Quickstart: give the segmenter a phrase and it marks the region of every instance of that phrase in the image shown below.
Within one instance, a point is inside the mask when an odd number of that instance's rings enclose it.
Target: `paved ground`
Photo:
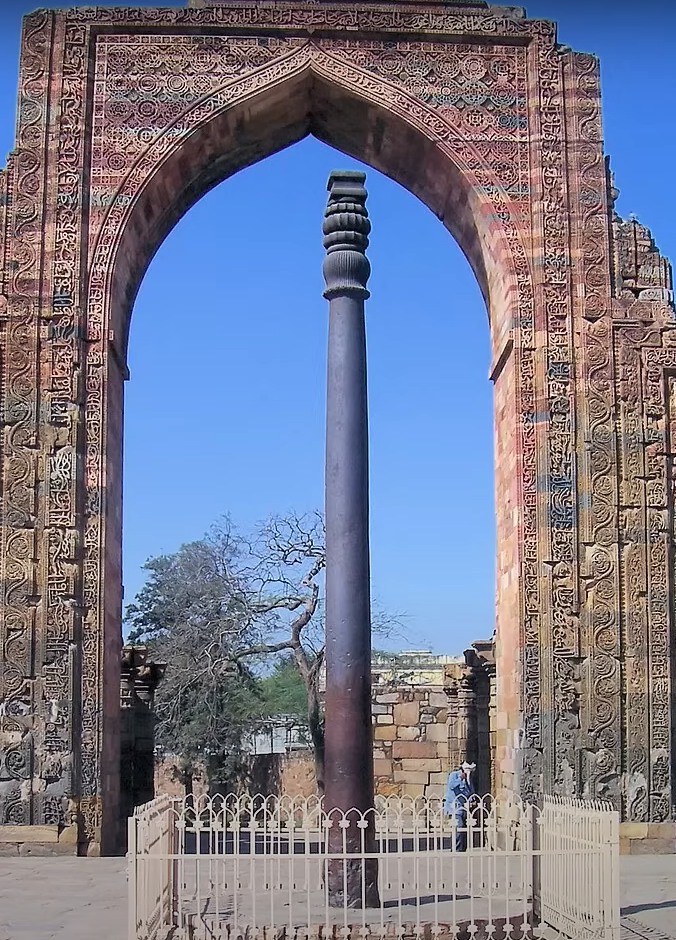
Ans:
[[[29,858],[0,858],[0,940],[127,940],[126,876],[125,859]],[[623,909],[622,940],[676,940],[676,855],[627,857],[621,858],[621,894]]]
[[[662,856],[621,856],[621,893],[623,936],[628,940],[643,936],[646,940],[675,939],[676,935],[676,855]]]
[[[58,858],[0,858],[0,940],[127,940],[127,893],[126,860],[122,858]]]

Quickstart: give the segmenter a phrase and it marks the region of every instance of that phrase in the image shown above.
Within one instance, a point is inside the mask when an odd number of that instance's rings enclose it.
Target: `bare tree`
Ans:
[[[320,794],[324,792],[324,722],[320,691],[320,678],[324,660],[323,626],[320,615],[320,578],[325,568],[325,546],[323,517],[318,513],[306,516],[273,517],[261,526],[254,541],[250,546],[250,582],[253,588],[252,607],[268,615],[271,611],[288,612],[283,639],[251,645],[242,644],[236,652],[237,661],[253,656],[290,652],[306,689],[308,729],[312,746],[317,789]]]
[[[175,555],[151,560],[146,566],[152,575],[127,613],[136,638],[154,639],[170,665],[165,682],[158,691],[159,732],[168,740],[177,738],[176,727],[184,726],[180,736],[185,749],[187,736],[199,733],[209,740],[212,751],[225,737],[231,754],[238,751],[232,744],[245,723],[263,719],[255,704],[251,669],[285,653],[292,657],[305,688],[307,704],[307,725],[312,747],[318,792],[324,790],[324,721],[320,683],[324,662],[324,635],[322,593],[325,558],[324,522],[320,512],[303,515],[274,516],[258,526],[249,540],[238,534],[227,517],[214,527],[203,540],[182,547]],[[373,616],[374,632],[391,635],[400,630],[400,618],[386,616],[376,609]],[[185,722],[185,702],[192,701],[193,727]],[[231,699],[224,699],[223,685],[231,688]],[[194,701],[187,696],[188,689],[198,693]],[[229,722],[229,732],[225,735],[223,726]]]

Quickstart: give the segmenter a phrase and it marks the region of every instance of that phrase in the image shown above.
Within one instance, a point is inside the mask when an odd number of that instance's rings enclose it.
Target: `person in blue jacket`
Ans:
[[[470,778],[471,771],[475,769],[476,765],[465,762],[458,768],[451,771],[448,778],[446,792],[444,800],[444,813],[448,816],[454,816],[456,829],[455,842],[455,850],[459,852],[467,851],[467,819],[468,803],[471,797],[476,794]]]

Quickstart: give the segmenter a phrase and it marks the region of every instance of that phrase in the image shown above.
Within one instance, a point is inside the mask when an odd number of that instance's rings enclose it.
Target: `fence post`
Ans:
[[[532,908],[534,921],[539,921],[541,917],[541,865],[542,861],[541,856],[541,811],[534,805],[530,803],[529,822],[530,822],[531,836],[532,883],[531,887],[532,893]]]
[[[607,855],[605,868],[608,873],[608,894],[610,909],[610,922],[607,933],[608,940],[620,940],[620,883],[619,860],[619,813],[611,812],[608,818],[608,827],[609,831],[607,843],[604,848]]]
[[[133,814],[128,820],[128,845],[127,858],[128,880],[128,940],[137,940],[137,874],[136,855],[137,851],[136,824],[136,819]]]
[[[171,800],[168,804],[168,843],[167,850],[170,857],[168,863],[169,895],[169,922],[168,926],[176,926],[177,910],[177,898],[178,890],[177,886],[178,876],[178,861],[175,857],[178,853],[176,816],[174,800]]]

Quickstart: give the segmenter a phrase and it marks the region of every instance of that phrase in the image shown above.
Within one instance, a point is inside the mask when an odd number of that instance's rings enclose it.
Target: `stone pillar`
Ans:
[[[472,672],[465,666],[452,667],[447,674],[451,684],[446,689],[448,697],[449,764],[451,770],[457,768],[465,761],[476,762],[476,715],[474,686]]]
[[[469,759],[475,762],[477,766],[473,782],[479,794],[495,793],[494,746],[495,715],[491,713],[491,708],[495,709],[495,655],[494,640],[476,640],[464,653],[466,665],[471,676],[474,702],[468,749]]]
[[[476,763],[476,696],[474,686],[474,680],[472,674],[465,674],[460,681],[458,689],[458,727],[459,745],[463,761],[467,761],[471,763]]]
[[[487,667],[489,682],[488,720],[489,730],[489,750],[491,791],[494,796],[498,796],[497,789],[498,780],[497,761],[497,677],[495,663]]]
[[[475,756],[471,759],[476,762],[477,767],[474,777],[474,784],[479,795],[492,792],[492,783],[490,745],[489,704],[490,700],[490,681],[485,666],[478,665],[475,674],[475,716],[474,720],[475,730],[474,738],[475,744]]]
[[[154,697],[156,689],[165,674],[166,665],[149,661],[146,646],[127,646],[122,649],[120,695],[121,738],[120,757],[120,827],[119,840],[121,845],[126,845],[126,821],[136,807],[154,798],[154,754],[155,734]]]
[[[326,636],[325,805],[328,810],[368,812],[374,805],[373,750],[371,714],[371,647],[366,352],[364,310],[370,266],[365,254],[370,226],[365,205],[364,173],[334,171],[328,181],[329,196],[323,228],[326,253],[323,268],[329,311],[325,493],[326,546]],[[368,906],[378,905],[377,872],[376,864],[347,863],[329,865],[329,896],[331,905]],[[347,829],[338,828],[338,813],[329,834],[329,848],[337,852],[363,852],[362,839],[374,846],[375,831],[358,829],[355,817]]]

